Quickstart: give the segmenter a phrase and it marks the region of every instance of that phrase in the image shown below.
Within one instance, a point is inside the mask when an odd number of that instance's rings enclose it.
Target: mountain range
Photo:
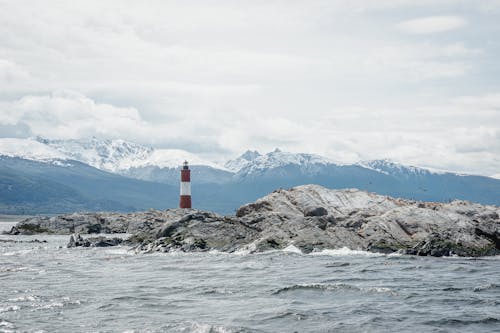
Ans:
[[[178,206],[179,165],[186,159],[191,163],[192,175],[193,205],[201,209],[211,210],[224,214],[233,213],[239,206],[252,201],[276,189],[306,184],[317,184],[336,189],[355,188],[392,196],[418,200],[446,202],[457,198],[485,204],[500,205],[500,180],[488,177],[436,171],[412,166],[406,166],[387,160],[366,161],[353,164],[343,164],[315,154],[285,152],[278,149],[265,154],[250,150],[222,165],[209,161],[187,151],[175,149],[157,149],[121,140],[106,140],[95,138],[80,140],[52,140],[38,137],[29,139],[0,138],[0,214],[45,214],[78,211],[94,211],[101,210],[130,211],[152,208],[161,209]]]

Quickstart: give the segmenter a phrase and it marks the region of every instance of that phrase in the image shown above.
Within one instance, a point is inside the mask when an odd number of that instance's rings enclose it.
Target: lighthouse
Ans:
[[[190,171],[187,160],[183,164],[181,171],[180,195],[180,203],[179,207],[182,208],[191,208],[191,196],[190,175]]]

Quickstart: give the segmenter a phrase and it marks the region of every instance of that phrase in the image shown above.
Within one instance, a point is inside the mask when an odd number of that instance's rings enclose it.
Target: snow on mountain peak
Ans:
[[[262,155],[259,152],[255,150],[255,151],[248,150],[240,156],[242,158],[248,161],[251,161],[260,156]]]
[[[96,168],[113,172],[120,170],[120,165],[123,159],[144,159],[152,153],[153,149],[121,140],[103,140],[94,138],[77,140],[73,139],[67,140],[52,140],[37,138],[37,140],[63,153],[73,159],[90,165]]]
[[[419,175],[432,174],[441,174],[445,172],[434,170],[430,170],[432,169],[404,165],[393,161],[389,159],[380,159],[378,160],[363,161],[358,163],[358,165],[387,175],[394,174],[415,174]]]
[[[264,155],[257,156],[251,160],[245,160],[241,157],[235,160],[227,163],[226,167],[239,165],[239,168],[233,167],[229,169],[244,174],[253,174],[266,169],[271,169],[289,165],[296,165],[306,170],[307,170],[314,166],[333,164],[338,164],[328,158],[314,154],[296,153],[285,152],[277,149]],[[238,159],[240,163],[238,164]]]
[[[116,173],[128,170],[131,168],[138,168],[151,166],[162,168],[178,168],[185,159],[192,165],[204,165],[219,169],[223,169],[214,163],[203,159],[193,154],[183,150],[175,149],[157,149],[129,142],[119,139],[112,140],[106,139],[99,139],[94,137],[89,139],[75,140],[49,140],[41,138],[37,138],[37,140],[50,146],[72,158],[100,169]]]
[[[203,159],[196,155],[186,151],[177,149],[155,149],[144,159],[137,159],[129,158],[123,160],[120,166],[122,170],[141,167],[154,166],[161,168],[176,168],[180,166],[183,161],[188,161],[190,165],[199,165],[208,166],[217,169],[222,169],[220,166],[210,161]]]
[[[35,140],[29,139],[7,138],[0,138],[0,156],[17,157],[30,160],[34,160],[44,162],[54,162],[58,160],[68,160],[69,158],[67,155],[55,149]]]
[[[156,149],[118,139],[114,140],[93,138],[77,140],[52,140],[38,137],[33,139],[26,139],[6,138],[0,139],[0,156],[16,157],[44,162],[55,162],[61,160],[76,160],[102,170],[123,174],[133,169],[149,167],[165,168],[169,169],[178,168],[185,159],[192,165],[206,166],[216,169],[234,172],[243,177],[249,175],[256,175],[264,171],[291,165],[299,168],[305,174],[315,174],[327,165],[345,165],[325,157],[313,154],[285,152],[277,148],[266,154],[261,154],[257,151],[248,150],[235,159],[229,161],[222,167],[215,163],[204,159],[196,155],[180,149]],[[364,161],[354,164],[356,165],[388,175],[397,175],[401,176],[416,175],[441,174],[446,172],[438,170],[403,165],[387,159]]]
[[[248,150],[240,156],[233,160],[230,160],[226,162],[224,166],[229,170],[235,172],[237,172],[257,158],[261,156],[262,156],[259,152],[255,150],[255,151]]]

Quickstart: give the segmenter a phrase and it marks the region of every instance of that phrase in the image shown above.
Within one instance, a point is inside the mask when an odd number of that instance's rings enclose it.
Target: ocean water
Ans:
[[[331,332],[500,332],[500,258],[436,258],[373,254],[345,249],[325,251],[306,256],[292,247],[285,250],[260,254],[188,253],[153,254],[133,254],[126,247],[65,249],[69,236],[0,236],[1,240],[12,240],[24,242],[0,242],[0,332]],[[48,241],[44,243],[27,243],[35,239]],[[0,223],[0,228],[7,228],[13,223]]]

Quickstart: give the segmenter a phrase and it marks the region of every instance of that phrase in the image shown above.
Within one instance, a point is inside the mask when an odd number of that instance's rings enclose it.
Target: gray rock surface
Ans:
[[[130,233],[131,237],[127,241],[137,252],[202,251],[215,250],[229,252],[241,251],[254,252],[285,248],[292,245],[306,253],[326,249],[347,248],[389,253],[398,252],[419,255],[444,256],[450,255],[477,256],[500,254],[500,207],[481,205],[463,201],[454,201],[446,204],[397,199],[353,189],[341,190],[331,190],[315,185],[305,185],[286,190],[278,190],[252,203],[240,207],[234,216],[222,216],[209,212],[190,209],[174,209],[163,211],[151,211],[128,214],[108,213],[93,213],[65,215],[56,217],[35,217],[21,222],[10,232],[15,233],[35,233],[39,232],[58,233]],[[73,242],[86,244],[84,239],[77,239],[73,236]]]
[[[79,233],[74,233],[76,234],[71,235],[69,241],[67,245],[68,248],[77,247],[104,247],[115,246],[119,245],[123,243],[123,239],[116,237],[110,238],[102,236],[96,237],[83,238]]]

